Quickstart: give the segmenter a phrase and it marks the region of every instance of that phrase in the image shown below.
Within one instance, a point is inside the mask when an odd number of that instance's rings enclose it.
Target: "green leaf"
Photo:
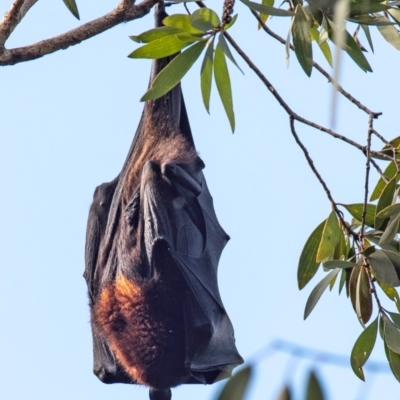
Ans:
[[[311,293],[307,301],[304,314],[304,319],[306,319],[310,314],[319,300],[321,296],[331,281],[338,274],[341,269],[337,268],[329,273],[329,274],[318,283]]]
[[[361,28],[362,28],[364,32],[370,47],[372,51],[373,53],[374,51],[374,49],[372,39],[370,32],[369,27],[368,25],[361,24]]]
[[[362,368],[368,359],[374,347],[376,341],[378,322],[378,316],[361,334],[356,341],[353,347],[350,358],[351,366],[354,372],[361,380],[365,381],[363,370]]]
[[[388,313],[390,316],[392,320],[398,329],[400,329],[400,314],[396,313],[388,312]]]
[[[393,177],[389,182],[383,190],[377,204],[375,220],[374,224],[376,229],[381,229],[387,219],[385,218],[378,217],[379,213],[386,208],[392,204],[394,195],[396,189],[397,177]]]
[[[362,216],[364,207],[364,203],[358,203],[354,204],[347,204],[349,205],[343,204],[343,205],[352,216],[357,220],[361,222],[362,222]],[[367,204],[365,222],[367,226],[374,227],[374,222],[376,211],[376,206],[373,204]]]
[[[79,20],[80,18],[78,8],[75,0],[63,0],[65,4],[71,13]]]
[[[311,371],[309,375],[308,381],[307,385],[306,400],[324,400],[324,396],[321,385],[314,371]]]
[[[316,41],[323,54],[331,67],[332,67],[332,56],[330,48],[327,42],[328,41],[324,41],[320,42],[320,34],[316,28],[312,27],[310,31],[312,39]]]
[[[355,312],[357,313],[357,287],[359,278],[361,271],[362,265],[358,265],[351,270],[351,274],[349,280],[349,294],[352,305]]]
[[[385,342],[386,342],[389,349],[398,354],[400,353],[400,332],[397,328],[395,324],[389,320],[386,316],[383,317],[384,321],[384,326]]]
[[[220,25],[220,20],[217,14],[212,10],[208,8],[200,8],[193,13],[190,17],[190,21],[193,27],[202,31],[207,31],[212,30]]]
[[[391,16],[397,23],[398,24],[400,24],[400,10],[395,8],[390,8],[388,11],[388,12]]]
[[[383,233],[379,242],[380,245],[383,244],[391,242],[396,236],[399,229],[400,218],[400,214],[398,216],[391,220]]]
[[[389,298],[390,299],[395,302],[396,307],[399,312],[400,310],[400,298],[396,290],[393,286],[386,285],[383,283],[379,281],[377,281],[382,290]]]
[[[368,1],[365,1],[361,2],[350,2],[349,6],[349,11],[351,16],[358,15],[366,14],[375,13],[388,10],[390,6],[385,4],[379,3],[375,3]]]
[[[400,215],[400,203],[396,203],[385,208],[378,213],[377,212],[377,217],[382,218],[395,217],[399,215]]]
[[[136,36],[129,36],[132,40],[138,43],[148,43],[157,39],[159,39],[166,36],[180,34],[186,32],[180,28],[175,28],[166,26],[162,26],[164,27],[155,28],[142,33],[140,35]]]
[[[400,381],[400,355],[394,352],[387,346],[386,342],[384,343],[385,351],[386,355],[389,362],[389,364],[393,374],[398,381]]]
[[[393,264],[389,258],[384,252],[380,250],[376,250],[375,252],[371,254],[367,257],[370,264],[378,280],[389,286],[399,286],[400,284],[396,271]]]
[[[292,26],[293,44],[294,42],[295,52],[296,56],[300,64],[307,75],[310,76],[312,71],[312,64],[313,60],[311,40],[310,25],[304,10],[301,4],[298,4],[296,7],[294,20]]]
[[[340,295],[343,288],[346,282],[347,278],[347,271],[344,269],[342,269],[341,276],[340,275],[339,290],[339,295]],[[352,270],[347,270],[350,271]]]
[[[293,16],[294,14],[293,12],[284,10],[277,8],[271,7],[246,0],[241,0],[241,2],[248,6],[251,10],[257,11],[263,14],[267,14],[271,16],[281,16],[285,17],[289,16]]]
[[[159,39],[154,40],[147,44],[137,49],[131,53],[128,57],[133,58],[143,58],[158,59],[166,57],[177,53],[185,47],[198,40],[198,39],[190,35],[185,33],[186,34],[171,35],[163,37]]]
[[[285,386],[279,395],[277,399],[278,400],[291,400],[292,398],[290,390],[291,389],[287,386]]]
[[[191,21],[191,16],[184,14],[175,14],[165,18],[163,21],[163,25],[170,27],[179,28],[191,34],[204,34],[203,30],[200,30],[192,26]]]
[[[225,57],[224,53],[219,44],[216,47],[214,59],[214,76],[217,88],[222,102],[229,121],[231,126],[232,132],[234,132],[235,128],[235,120],[234,116],[232,95],[230,79]]]
[[[331,261],[327,261],[322,265],[327,269],[346,268],[351,268],[357,265],[356,263],[348,261],[334,260],[329,260]]]
[[[307,240],[303,248],[299,261],[297,274],[298,286],[300,290],[306,286],[309,281],[310,281],[317,271],[320,263],[316,261],[316,257],[322,234],[326,221],[324,221],[315,229]]]
[[[397,273],[397,275],[399,275],[400,269],[400,255],[398,251],[393,251],[385,249],[382,249],[383,253],[389,258],[393,265]],[[397,286],[395,285],[394,285],[392,286]]]
[[[373,308],[372,298],[370,290],[370,286],[368,276],[365,267],[362,266],[360,272],[357,282],[356,295],[356,313],[362,325],[366,324],[369,320],[372,314]]]
[[[250,380],[252,375],[252,366],[247,366],[239,371],[229,379],[222,389],[216,400],[240,400],[244,399],[246,391],[249,385]]]
[[[263,5],[271,7],[274,5],[274,0],[262,0],[262,5]],[[266,22],[269,16],[268,14],[259,13],[261,14],[259,15],[261,19],[264,23]],[[261,24],[258,24],[258,28],[260,29],[261,28]]]
[[[232,17],[231,21],[224,26],[224,31],[226,31],[232,27],[235,23],[238,17],[238,14],[236,14]]]
[[[209,114],[209,108],[212,80],[213,63],[214,47],[214,36],[213,39],[208,42],[208,46],[204,57],[201,69],[201,76],[200,74],[201,82],[201,89],[203,101],[205,108]]]
[[[383,178],[380,178],[378,182],[371,195],[370,201],[373,201],[379,198],[387,184],[384,180]],[[388,165],[384,172],[384,174],[390,181],[393,177],[398,175],[397,170],[396,164],[392,161]]]
[[[195,44],[174,58],[155,78],[150,88],[141,99],[141,101],[153,100],[162,96],[168,92],[178,84],[200,55],[206,45],[207,41],[202,41]]]
[[[342,233],[341,228],[339,227],[336,215],[334,211],[332,211],[326,221],[321,239],[317,253],[316,262],[321,262],[325,260],[332,255],[336,247],[340,240],[340,236]]]
[[[346,44],[346,48],[344,49],[357,65],[365,72],[372,72],[372,69],[360,48],[352,36],[346,31],[345,30]]]
[[[389,43],[398,50],[400,50],[400,35],[396,28],[392,25],[378,25],[377,27],[379,31],[386,41]],[[390,23],[389,19],[383,16],[379,19]]]
[[[239,70],[244,74],[243,72],[235,60],[224,37],[223,33],[219,34],[219,44],[221,48],[224,53]]]

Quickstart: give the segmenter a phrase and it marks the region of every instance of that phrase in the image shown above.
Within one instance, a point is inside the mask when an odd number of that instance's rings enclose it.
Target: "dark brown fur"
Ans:
[[[131,226],[122,211],[118,225],[118,239],[113,241],[113,246],[119,246],[124,257],[119,262],[129,262],[132,273],[129,278],[119,271],[115,280],[107,285],[101,290],[98,300],[93,310],[93,321],[107,340],[113,353],[128,375],[136,382],[159,389],[164,389],[175,386],[187,378],[188,372],[185,362],[185,333],[183,309],[182,278],[177,270],[169,267],[175,263],[160,259],[159,265],[163,265],[163,270],[156,272],[155,276],[146,278],[145,272],[146,266],[139,257],[142,253],[140,240],[142,227],[142,221],[135,227]],[[126,175],[121,200],[121,210],[125,210],[130,201],[140,188],[141,174],[145,163],[150,160],[163,164],[172,162],[181,165],[190,173],[202,168],[202,162],[195,151],[178,131],[168,120],[156,123],[152,120],[148,122],[144,129],[144,136],[135,150],[135,155]],[[110,251],[109,256],[115,256],[119,251]]]

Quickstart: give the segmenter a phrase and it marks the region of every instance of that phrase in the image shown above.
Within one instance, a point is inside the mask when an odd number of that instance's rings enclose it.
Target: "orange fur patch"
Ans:
[[[174,295],[172,290],[167,290],[167,284],[158,279],[154,279],[148,283],[138,285],[121,275],[114,283],[107,286],[103,289],[94,310],[95,321],[109,344],[118,361],[129,375],[138,383],[161,389],[175,386],[180,383],[187,374],[184,364],[185,352],[185,345],[183,329],[183,317],[180,311],[182,302]]]

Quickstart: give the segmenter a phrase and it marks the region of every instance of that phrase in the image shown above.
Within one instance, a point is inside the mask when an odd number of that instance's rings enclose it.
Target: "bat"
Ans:
[[[150,400],[166,400],[171,398],[170,388],[185,383],[199,383],[208,384],[229,377],[233,368],[244,362],[236,348],[233,328],[220,297],[217,279],[218,262],[229,237],[218,222],[211,197],[202,171],[205,165],[196,152],[180,85],[159,99],[145,103],[144,110],[126,160],[120,173],[113,181],[101,184],[95,190],[89,213],[86,236],[84,277],[87,283],[90,306],[94,361],[94,373],[103,383],[126,383],[150,386]],[[150,82],[167,63],[170,59],[153,60]],[[166,14],[160,2],[156,7],[156,26],[160,26]]]

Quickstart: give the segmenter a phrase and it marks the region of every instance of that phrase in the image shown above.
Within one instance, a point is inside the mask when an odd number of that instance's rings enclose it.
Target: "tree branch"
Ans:
[[[150,10],[159,0],[144,0],[136,6],[132,0],[121,0],[118,6],[112,11],[104,16],[87,23],[77,28],[60,35],[36,43],[31,45],[8,50],[6,48],[0,56],[0,66],[13,65],[22,62],[34,60],[43,56],[80,43],[109,29],[121,23],[140,18],[147,14]],[[26,0],[31,6],[38,0]],[[22,0],[15,0],[13,7],[18,1],[18,5]]]
[[[4,45],[7,39],[8,39],[12,32],[20,21],[19,17],[21,8],[24,4],[25,0],[15,0],[11,6],[8,12],[6,12],[0,24],[0,50],[4,49]]]

